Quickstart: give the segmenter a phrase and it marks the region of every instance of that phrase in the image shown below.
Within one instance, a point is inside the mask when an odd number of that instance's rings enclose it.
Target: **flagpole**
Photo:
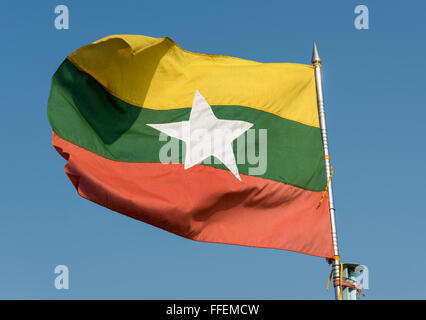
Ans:
[[[326,126],[324,103],[321,72],[321,59],[316,45],[314,42],[312,57],[312,63],[314,67],[316,83],[320,125],[323,143],[326,171],[326,175],[328,183],[329,206],[332,232],[332,238],[334,253],[334,259],[332,268],[333,272],[333,285],[339,283],[341,278],[340,258],[339,255],[337,233],[335,218],[335,209],[334,204],[332,182],[330,179],[331,172],[330,159],[328,147],[328,142]],[[339,285],[334,285],[335,297],[338,300],[341,295],[340,291],[341,289]]]

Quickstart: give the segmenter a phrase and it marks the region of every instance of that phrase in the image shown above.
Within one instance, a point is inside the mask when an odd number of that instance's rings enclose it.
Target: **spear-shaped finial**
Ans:
[[[321,63],[322,61],[319,55],[318,49],[315,42],[314,41],[312,56],[312,64],[317,63]]]

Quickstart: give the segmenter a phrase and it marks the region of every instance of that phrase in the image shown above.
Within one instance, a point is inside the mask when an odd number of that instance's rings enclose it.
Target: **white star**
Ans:
[[[190,116],[188,121],[159,124],[147,124],[147,125],[172,137],[176,138],[185,142],[186,146],[186,154],[185,158],[184,169],[188,169],[209,157],[214,156],[218,159],[234,174],[237,179],[241,181],[232,147],[232,142],[250,128],[254,125],[248,122],[236,120],[224,120],[216,118],[210,106],[198,90],[197,90],[194,98]]]

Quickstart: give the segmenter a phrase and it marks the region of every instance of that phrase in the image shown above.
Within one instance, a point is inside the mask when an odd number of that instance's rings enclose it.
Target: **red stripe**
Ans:
[[[241,183],[228,171],[199,164],[185,171],[182,164],[136,163],[119,162],[104,158],[64,140],[54,133],[52,143],[61,155],[68,160],[65,171],[82,197],[123,214],[193,240],[289,250],[317,256],[333,258],[333,253],[328,202],[328,198],[318,207],[322,193],[309,191],[270,180],[243,174]]]

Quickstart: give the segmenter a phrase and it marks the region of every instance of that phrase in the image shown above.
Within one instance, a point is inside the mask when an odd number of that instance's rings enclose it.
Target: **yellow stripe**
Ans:
[[[93,76],[107,91],[126,102],[136,106],[159,110],[173,109],[191,107],[195,92],[198,89],[210,105],[236,105],[248,107],[268,112],[290,120],[296,121],[310,126],[319,127],[314,71],[313,67],[308,65],[285,63],[263,63],[225,56],[194,53],[183,50],[170,38],[153,38],[135,35],[112,35],[80,48],[67,58],[81,70]]]

